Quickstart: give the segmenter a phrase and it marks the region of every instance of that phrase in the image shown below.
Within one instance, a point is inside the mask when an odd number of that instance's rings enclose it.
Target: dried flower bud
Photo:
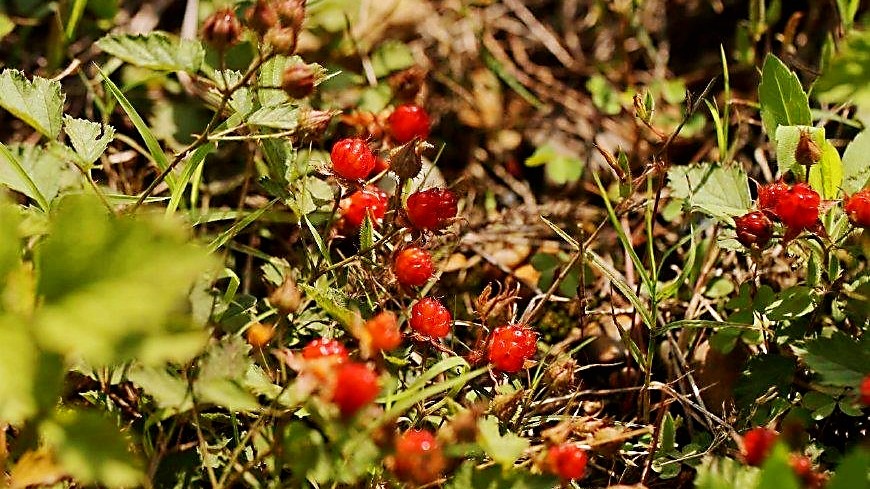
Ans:
[[[295,52],[298,38],[298,31],[292,28],[278,27],[274,27],[265,34],[265,41],[272,46],[273,51],[282,55],[291,55]]]
[[[304,136],[309,137],[313,139],[317,139],[323,135],[336,112],[314,110],[310,109],[301,109],[298,118],[298,132]]]
[[[808,131],[801,131],[799,140],[795,152],[795,161],[802,166],[807,167],[818,163],[821,158],[821,150]]]
[[[396,98],[401,101],[410,102],[414,100],[421,89],[426,77],[426,70],[419,66],[414,66],[405,70],[396,73],[389,78],[389,84]]]
[[[408,179],[415,178],[420,172],[422,168],[422,152],[428,144],[415,139],[393,149],[390,151],[388,164],[392,171],[401,179]]]
[[[248,26],[251,30],[257,33],[260,37],[264,36],[266,32],[278,23],[278,15],[276,10],[274,9],[270,0],[258,0],[253,6],[249,7],[246,13],[246,18]]]
[[[281,286],[275,289],[268,297],[270,304],[277,308],[282,315],[286,315],[295,312],[300,306],[302,298],[301,294],[294,280],[288,274],[285,278]]]
[[[223,50],[234,45],[239,42],[242,30],[242,26],[232,9],[227,8],[216,11],[206,19],[202,29],[202,36],[207,43],[219,50]]]
[[[291,97],[297,99],[305,98],[314,91],[315,83],[315,73],[309,64],[300,63],[287,67],[283,73],[282,78],[282,89]]]
[[[284,27],[294,30],[297,34],[301,29],[305,19],[306,7],[306,0],[279,0],[276,5],[276,9],[280,23]]]

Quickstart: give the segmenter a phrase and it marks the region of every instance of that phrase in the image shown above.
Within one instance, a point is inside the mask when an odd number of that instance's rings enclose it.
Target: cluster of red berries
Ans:
[[[331,369],[332,385],[327,396],[331,402],[337,406],[343,417],[350,417],[362,408],[374,401],[380,390],[380,382],[377,373],[368,365],[364,363],[351,361],[347,350],[343,344],[336,340],[325,339],[321,338],[312,341],[302,349],[302,356],[305,360],[312,361],[326,362]]]
[[[779,434],[770,428],[762,427],[756,427],[746,432],[742,438],[743,447],[742,456],[745,463],[752,466],[759,467],[765,462],[779,438]],[[813,488],[820,487],[825,477],[813,470],[812,462],[808,457],[797,454],[791,454],[789,460],[790,465],[794,473],[803,483],[805,487]]]
[[[549,448],[546,457],[545,464],[548,471],[556,475],[565,481],[580,479],[584,476],[588,459],[587,451],[572,443],[564,443]]]
[[[757,209],[735,219],[736,232],[738,241],[748,248],[763,249],[774,235],[773,221],[781,222],[785,229],[785,241],[789,241],[805,230],[812,230],[819,225],[819,211],[822,200],[819,194],[806,183],[800,183],[790,186],[780,180],[776,182],[759,187],[756,205]],[[856,226],[866,228],[870,227],[870,188],[866,188],[851,196],[843,199],[843,208],[851,223]]]

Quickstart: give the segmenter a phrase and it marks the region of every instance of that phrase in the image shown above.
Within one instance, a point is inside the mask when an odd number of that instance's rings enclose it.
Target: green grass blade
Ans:
[[[151,156],[161,171],[165,171],[169,167],[170,163],[166,155],[154,134],[136,110],[117,85],[106,75],[102,71],[98,69],[103,79],[108,90],[121,106],[141,136]],[[175,193],[176,185],[176,178],[171,174],[166,176],[166,181],[171,191]]]
[[[236,223],[217,237],[209,244],[207,248],[210,253],[214,252],[225,244],[272,207],[279,200],[276,198],[271,201],[266,205],[250,213]]]
[[[172,192],[169,204],[166,210],[166,215],[171,215],[177,210],[189,182],[201,167],[206,157],[215,147],[214,143],[208,143],[196,149],[190,156],[179,178],[177,186]]]

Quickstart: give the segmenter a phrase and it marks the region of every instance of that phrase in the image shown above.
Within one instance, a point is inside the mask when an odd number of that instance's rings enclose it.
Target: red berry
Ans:
[[[799,479],[806,480],[813,476],[811,459],[803,455],[791,454],[789,460],[789,464],[795,474]]]
[[[487,356],[490,363],[499,370],[510,373],[514,373],[522,369],[525,360],[532,358],[536,351],[537,334],[528,327],[520,325],[506,325],[497,328],[492,332],[489,343]]]
[[[397,319],[395,314],[388,311],[384,311],[369,319],[365,324],[365,328],[369,335],[370,347],[376,351],[389,351],[398,347],[402,341],[402,335],[398,325]]]
[[[865,228],[870,228],[870,187],[863,189],[852,196],[844,200],[844,209],[849,219],[855,226]]]
[[[746,464],[753,466],[760,466],[769,454],[778,437],[778,433],[768,428],[761,427],[757,427],[750,430],[743,435],[743,457]]]
[[[357,180],[365,178],[370,174],[375,165],[375,157],[365,141],[359,138],[347,138],[339,141],[334,144],[331,151],[331,157],[334,173],[339,176],[351,180]]]
[[[385,192],[377,187],[370,185],[362,189],[355,192],[343,199],[340,204],[342,216],[347,224],[352,228],[356,229],[360,228],[367,212],[373,225],[377,228],[385,214],[388,207],[389,198]]]
[[[343,362],[347,360],[349,356],[347,351],[343,344],[336,340],[332,339],[319,338],[312,341],[305,346],[302,350],[302,354],[303,358],[310,360],[329,357],[334,359],[339,362]]]
[[[442,228],[448,221],[457,215],[457,198],[452,191],[442,188],[433,188],[416,192],[407,198],[407,215],[413,226],[418,229],[433,230]]]
[[[375,156],[375,164],[369,176],[372,177],[385,171],[390,169],[389,163],[384,159],[379,156]]]
[[[763,248],[767,245],[773,234],[773,224],[763,211],[753,211],[742,216],[735,218],[736,232],[738,241],[748,248],[756,247]]]
[[[546,459],[546,463],[549,470],[564,480],[571,480],[583,478],[588,458],[587,452],[574,444],[568,443],[563,444],[549,448]]]
[[[367,365],[360,363],[345,363],[337,367],[334,388],[332,392],[331,401],[337,405],[342,415],[346,417],[351,416],[363,407],[374,401],[380,390],[378,375]]]
[[[808,228],[817,222],[819,214],[819,206],[821,199],[818,193],[805,183],[798,183],[791,188],[786,192],[780,195],[775,206],[775,213],[786,227],[799,230]]]
[[[759,210],[774,212],[776,205],[780,198],[784,193],[788,192],[789,188],[782,180],[773,183],[761,186],[758,189],[757,206]]]
[[[403,286],[411,287],[424,285],[434,273],[434,266],[429,252],[423,249],[414,247],[401,250],[397,255],[394,261],[393,271],[399,283]]]
[[[870,374],[867,374],[862,380],[859,390],[860,392],[860,400],[862,404],[866,406],[870,406]]]
[[[422,107],[412,104],[405,104],[396,108],[393,113],[389,116],[388,121],[393,139],[396,143],[401,144],[407,143],[416,137],[424,140],[428,137],[430,129],[430,119],[428,114]]]
[[[419,485],[427,484],[439,478],[446,467],[446,461],[441,448],[433,433],[427,430],[409,430],[397,437],[395,444],[395,450],[393,470],[399,479]]]
[[[432,298],[425,298],[415,303],[411,310],[411,316],[409,322],[412,329],[425,336],[432,338],[442,338],[449,334],[452,322],[452,316],[450,312],[439,300]]]

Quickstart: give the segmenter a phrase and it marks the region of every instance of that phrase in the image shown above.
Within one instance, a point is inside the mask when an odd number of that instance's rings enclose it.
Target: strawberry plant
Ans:
[[[676,4],[659,0],[636,2],[360,2],[349,0],[222,0],[151,2],[15,0],[0,10],[0,125],[0,348],[0,487],[436,487],[448,489],[589,487],[697,487],[703,489],[866,488],[870,453],[865,442],[870,410],[870,138],[867,127],[870,38],[867,6],[855,1]]]

